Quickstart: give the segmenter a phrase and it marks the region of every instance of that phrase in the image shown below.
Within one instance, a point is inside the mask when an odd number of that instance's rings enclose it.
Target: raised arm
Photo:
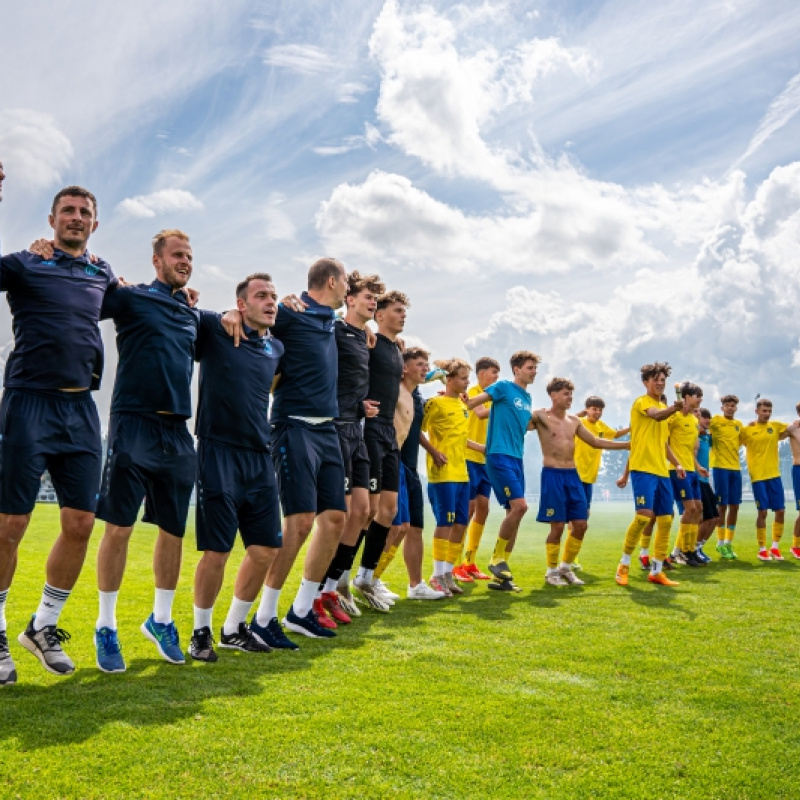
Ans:
[[[601,439],[593,435],[582,423],[578,422],[575,433],[575,435],[587,444],[595,449],[616,450],[630,450],[630,442],[627,441],[623,442]]]
[[[489,401],[492,399],[488,393],[483,392],[473,397],[468,399],[466,404],[468,409],[473,411],[480,416],[477,411],[476,408]]]

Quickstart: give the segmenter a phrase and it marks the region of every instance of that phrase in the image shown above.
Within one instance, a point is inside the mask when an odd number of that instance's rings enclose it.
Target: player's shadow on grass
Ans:
[[[697,619],[697,613],[691,609],[679,604],[686,589],[681,585],[674,587],[658,587],[647,584],[640,586],[635,583],[631,583],[626,587],[620,587],[621,593],[631,601],[639,605],[650,608],[655,608],[682,614],[691,621]],[[671,578],[675,573],[670,573]]]

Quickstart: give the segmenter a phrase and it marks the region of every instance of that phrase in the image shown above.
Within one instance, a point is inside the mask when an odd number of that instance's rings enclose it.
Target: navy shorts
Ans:
[[[586,500],[587,510],[590,508],[593,496],[593,488],[594,484],[585,482],[582,482]]]
[[[102,464],[102,450],[99,418],[95,404],[89,392],[36,391],[6,389],[0,403],[0,513],[18,515],[28,514],[33,510],[45,470],[49,471],[60,507],[92,512],[96,509]]]
[[[424,528],[424,495],[420,479],[417,471],[406,466],[402,465],[405,470],[405,477],[409,508],[409,519],[411,527],[420,529]]]
[[[489,498],[491,494],[492,488],[487,472],[485,463],[481,463],[469,460],[466,461],[468,470],[470,486],[470,502],[478,496]]]
[[[715,495],[711,486],[707,481],[699,481],[703,512],[703,521],[711,520],[719,516],[718,508]]]
[[[785,509],[785,496],[782,481],[780,477],[770,479],[752,482],[752,490],[757,509],[761,511],[767,510],[780,511]]]
[[[363,430],[360,422],[336,422],[336,429],[338,434],[345,474],[345,494],[350,495],[353,488],[369,489],[370,462],[363,436]]]
[[[188,511],[196,474],[196,456],[193,440],[183,419],[175,419],[161,415],[141,415],[119,412],[110,416],[107,453],[97,511],[98,518],[116,526],[127,527],[135,525],[143,499],[145,504],[144,522],[155,524],[168,533],[178,537],[184,536]]]
[[[329,510],[346,511],[344,479],[345,475],[338,435],[334,423],[313,424],[300,420],[291,419],[272,425],[272,453],[281,504],[284,516],[312,512],[318,515]]]
[[[469,520],[469,482],[444,482],[440,483],[428,483],[428,495],[436,521],[437,527],[451,527],[455,525],[466,525]]]
[[[635,507],[637,511],[645,509],[653,511],[656,516],[673,516],[673,495],[671,483],[669,478],[655,475],[651,473],[639,471],[630,471],[631,483],[635,501]]]
[[[796,504],[796,509],[800,512],[800,465],[793,465],[792,470],[792,481]]]
[[[364,437],[370,464],[370,472],[369,489],[371,494],[379,494],[383,491],[392,492],[397,492],[399,488],[400,454],[396,440],[396,433],[394,425],[390,424],[374,423],[365,426]]]
[[[713,482],[718,504],[727,506],[732,505],[737,506],[741,504],[742,498],[742,478],[741,471],[714,467],[713,470]]]
[[[503,454],[487,454],[486,459],[486,469],[498,502],[507,509],[511,500],[525,497],[525,479],[523,461],[515,457]]]
[[[684,501],[689,500],[701,500],[701,494],[699,477],[695,471],[687,471],[685,479],[680,479],[677,475],[677,471],[670,470],[670,480],[674,499],[680,514],[684,514]]]
[[[235,449],[211,442],[200,440],[198,447],[196,510],[196,534],[198,551],[230,552],[238,530],[245,548],[252,545],[273,548],[281,548],[282,538],[278,492],[272,459],[269,452]]]
[[[399,526],[410,522],[410,516],[408,490],[406,476],[407,468],[401,463],[400,468],[397,512],[392,524],[394,526]]]
[[[563,523],[588,519],[588,508],[584,486],[575,468],[561,468],[543,467],[541,472],[540,503],[537,521],[545,523]]]

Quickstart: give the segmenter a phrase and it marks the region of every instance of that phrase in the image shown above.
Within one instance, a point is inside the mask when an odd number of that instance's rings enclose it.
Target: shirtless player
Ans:
[[[574,387],[571,381],[563,378],[553,378],[546,387],[552,403],[551,409],[542,409],[532,412],[531,423],[539,436],[543,457],[540,508],[536,520],[550,525],[550,532],[546,540],[547,556],[546,583],[556,586],[584,584],[571,570],[571,564],[577,559],[587,527],[588,511],[585,492],[574,462],[576,436],[590,446],[598,449],[619,450],[631,449],[629,442],[610,441],[596,437],[583,425],[579,417],[567,413],[572,403]],[[572,524],[560,562],[561,540],[566,522]]]

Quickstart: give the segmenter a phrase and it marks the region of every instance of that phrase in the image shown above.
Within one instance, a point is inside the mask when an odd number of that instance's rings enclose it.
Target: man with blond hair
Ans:
[[[487,472],[497,499],[506,509],[506,515],[500,527],[489,569],[498,582],[488,584],[493,588],[507,590],[514,588],[511,582],[513,577],[507,562],[513,550],[520,524],[528,509],[525,497],[525,479],[523,463],[525,435],[531,428],[532,399],[526,388],[535,380],[540,357],[531,351],[521,350],[511,355],[510,364],[514,376],[512,381],[498,381],[467,401],[467,408],[471,410],[487,402],[492,401],[485,448]]]
[[[100,607],[95,636],[98,666],[104,672],[125,672],[117,629],[116,606],[125,569],[129,542],[142,502],[146,498],[143,521],[159,526],[153,554],[155,593],[153,612],[141,626],[142,633],[155,644],[160,655],[171,664],[185,663],[171,609],[181,567],[183,539],[195,475],[196,458],[193,441],[185,423],[192,415],[190,388],[200,313],[191,307],[185,289],[191,276],[193,255],[189,237],[182,230],[162,230],[154,237],[152,261],[157,277],[152,283],[122,287],[107,296],[100,317],[114,319],[119,357],[111,405],[107,452],[96,515],[107,523],[96,560]]]

